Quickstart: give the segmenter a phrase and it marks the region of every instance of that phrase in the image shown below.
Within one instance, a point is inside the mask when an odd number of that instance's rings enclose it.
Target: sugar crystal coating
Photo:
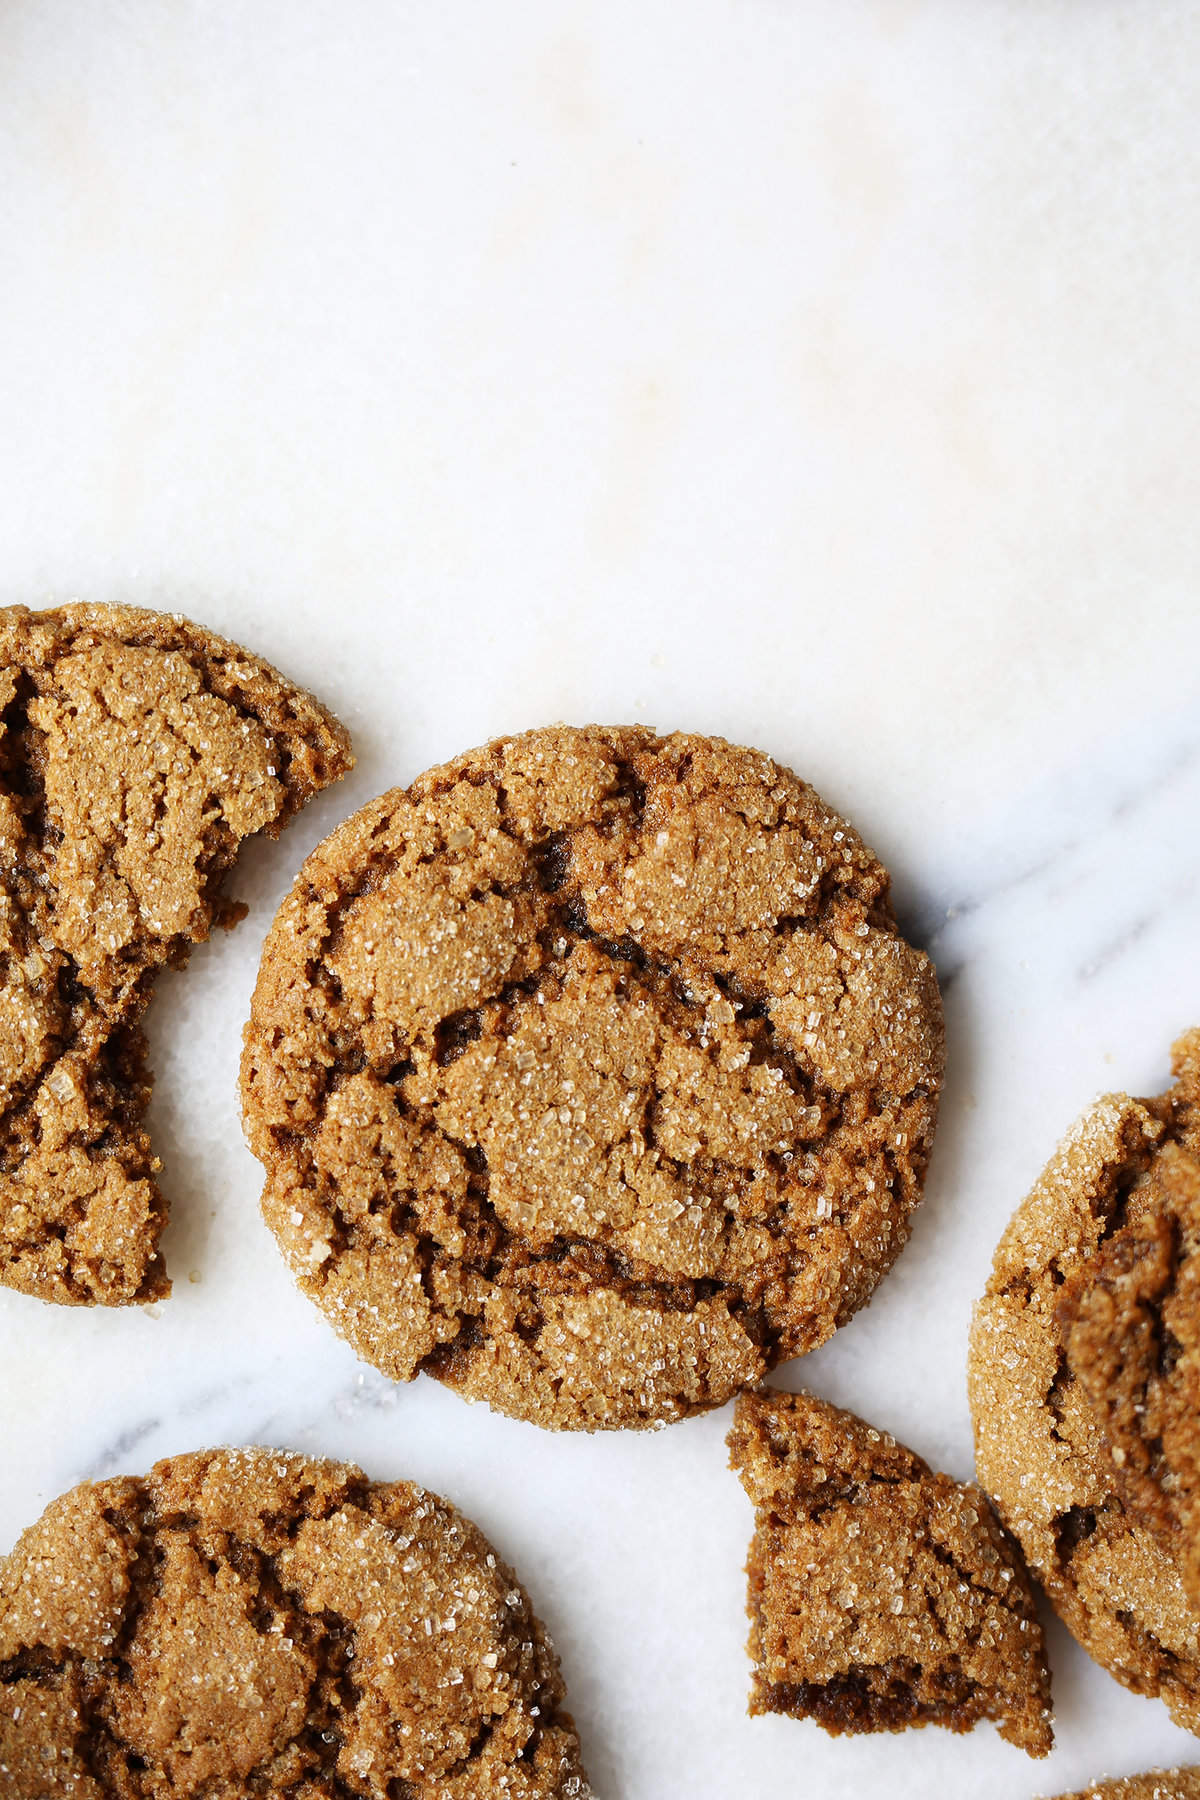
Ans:
[[[1060,1796],[1057,1800],[1200,1800],[1200,1768],[1189,1767],[1165,1771],[1156,1771],[1129,1777],[1101,1781],[1073,1794]]]
[[[382,797],[345,824],[305,864],[269,935],[246,1037],[242,1087],[250,1142],[267,1171],[262,1207],[300,1283],[362,1355],[400,1381],[427,1369],[470,1397],[548,1426],[588,1429],[656,1424],[720,1403],[779,1361],[815,1347],[862,1304],[905,1243],[932,1139],[942,1064],[941,1006],[931,963],[897,936],[881,864],[806,784],[762,754],[710,739],[644,730],[556,727],[495,742]]]
[[[1114,1214],[1106,1237],[1064,1285],[1057,1309],[1068,1370],[1080,1383],[1105,1437],[1118,1488],[1132,1517],[1152,1533],[1175,1563],[1193,1607],[1200,1607],[1200,1128],[1200,1032],[1179,1046],[1180,1079],[1173,1100],[1175,1134],[1162,1142],[1143,1176],[1125,1198],[1122,1225]]]
[[[1145,1334],[1160,1327],[1156,1309],[1171,1289],[1176,1260],[1158,1232],[1190,1209],[1200,1095],[1200,1035],[1191,1032],[1175,1046],[1176,1086],[1158,1100],[1111,1095],[1094,1104],[1076,1123],[1015,1215],[998,1246],[985,1296],[976,1307],[968,1362],[978,1473],[1061,1617],[1090,1654],[1133,1692],[1161,1696],[1178,1725],[1200,1732],[1200,1614],[1190,1601],[1176,1553],[1188,1538],[1159,1508],[1171,1499],[1158,1484],[1163,1471],[1131,1424],[1139,1358],[1145,1376]],[[1156,1372],[1151,1383],[1163,1423],[1174,1413],[1179,1434],[1170,1441],[1181,1462],[1190,1454],[1192,1423],[1173,1408],[1170,1376],[1163,1387]],[[1126,1491],[1120,1463],[1140,1444],[1144,1458]],[[1139,1252],[1156,1246],[1161,1256],[1141,1288],[1148,1264]],[[1123,1373],[1113,1363],[1117,1344],[1132,1357]]]
[[[750,1710],[811,1718],[832,1734],[901,1730],[929,1723],[964,1732],[982,1720],[995,1720],[1002,1737],[1038,1757],[1052,1747],[1049,1674],[1033,1594],[1018,1551],[980,1490],[933,1471],[912,1452],[855,1416],[807,1395],[766,1389],[739,1396],[729,1440],[731,1461],[757,1511],[748,1563],[752,1674]]]
[[[521,1586],[474,1526],[445,1502],[411,1483],[372,1484],[354,1467],[260,1449],[202,1452],[161,1462],[144,1478],[89,1483],[57,1499],[0,1564],[0,1790],[7,1800],[234,1800],[248,1794],[312,1800],[587,1800],[588,1793],[556,1658]]]
[[[242,840],[259,830],[274,835],[309,798],[352,765],[346,735],[328,713],[266,664],[178,617],[115,606],[72,605],[47,613],[0,608],[0,1283],[57,1302],[117,1304],[158,1298],[169,1286],[156,1246],[167,1213],[155,1157],[142,1123],[151,1088],[140,1024],[158,968],[183,964],[192,944],[241,915],[220,889]]]

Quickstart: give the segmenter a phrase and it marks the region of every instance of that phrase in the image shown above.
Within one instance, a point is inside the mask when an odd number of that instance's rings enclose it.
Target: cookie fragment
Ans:
[[[0,608],[0,1284],[67,1304],[145,1302],[170,1290],[156,1246],[167,1214],[155,1156],[142,1124],[151,1085],[140,1024],[158,968],[184,964],[191,945],[241,915],[221,889],[243,839],[259,831],[274,835],[317,792],[353,766],[346,733],[317,702],[258,659],[179,617],[116,606],[74,605],[46,613]]]
[[[242,1078],[247,1134],[267,1173],[262,1208],[300,1284],[362,1355],[399,1381],[427,1370],[470,1397],[547,1426],[589,1429],[657,1424],[721,1403],[778,1362],[815,1347],[864,1303],[905,1242],[926,1169],[942,1069],[941,1008],[932,964],[897,935],[882,865],[806,784],[762,754],[705,738],[645,730],[557,727],[497,741],[378,799],[335,832],[307,861],[268,938],[247,1032]]]
[[[753,1676],[749,1711],[813,1719],[832,1734],[892,1731],[934,1723],[961,1733],[988,1718],[1006,1740],[1040,1758],[1052,1747],[1049,1674],[1033,1596],[1019,1554],[980,1490],[930,1470],[918,1456],[854,1416],[808,1395],[764,1390],[739,1396],[729,1440],[731,1461],[757,1510],[748,1566]]]
[[[1084,1790],[1068,1795],[1060,1796],[1058,1800],[1200,1800],[1200,1768],[1190,1767],[1166,1771],[1159,1771],[1092,1784]]]
[[[1161,1696],[1178,1725],[1200,1731],[1200,1616],[1182,1576],[1193,1568],[1191,1434],[1184,1409],[1194,1371],[1187,1348],[1194,1340],[1188,1297],[1196,1157],[1200,1152],[1200,1035],[1191,1032],[1175,1046],[1176,1085],[1162,1098],[1142,1101],[1118,1094],[1097,1102],[1077,1122],[1010,1223],[997,1249],[987,1289],[974,1314],[968,1369],[978,1473],[1064,1622],[1092,1656],[1135,1693]],[[1149,1422],[1136,1412],[1142,1394],[1155,1411]],[[1148,1435],[1161,1425],[1166,1433],[1160,1449]],[[1168,1340],[1181,1330],[1179,1355]]]
[[[7,1800],[178,1800],[178,1796],[284,1796],[292,1800],[587,1800],[588,1792],[556,1658],[520,1584],[474,1526],[445,1502],[410,1483],[372,1484],[354,1467],[257,1449],[201,1452],[160,1462],[145,1479],[90,1483],[59,1498],[0,1563],[0,1785]]]

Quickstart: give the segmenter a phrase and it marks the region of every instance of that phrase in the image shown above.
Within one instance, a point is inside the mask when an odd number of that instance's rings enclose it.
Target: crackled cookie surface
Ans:
[[[760,753],[693,736],[561,726],[495,742],[376,800],[327,840],[306,863],[268,938],[246,1038],[242,1085],[249,1138],[267,1171],[263,1208],[299,1281],[361,1354],[399,1380],[427,1369],[466,1394],[547,1426],[585,1428],[654,1424],[720,1403],[776,1363],[819,1344],[863,1303],[904,1244],[929,1154],[942,1066],[941,1008],[932,965],[896,935],[885,869],[810,787]]]
[[[118,1303],[159,1298],[169,1287],[156,1247],[167,1208],[155,1178],[158,1165],[142,1124],[151,1086],[139,1024],[158,967],[184,962],[191,944],[240,913],[220,892],[241,840],[258,831],[274,834],[310,797],[352,765],[345,733],[327,712],[267,665],[178,617],[119,607],[73,605],[52,612],[0,609],[0,1283],[53,1301]]]
[[[968,1364],[979,1474],[1064,1620],[1091,1655],[1134,1692],[1161,1695],[1179,1725],[1200,1732],[1200,1614],[1191,1603],[1183,1575],[1193,1579],[1194,1412],[1189,1416],[1195,1333],[1188,1296],[1195,1278],[1191,1245],[1200,1119],[1200,1034],[1190,1033],[1175,1046],[1176,1085],[1159,1100],[1105,1097],[1080,1118],[1013,1219],[997,1250],[987,1293],[976,1309]]]
[[[1192,1145],[1168,1139],[1125,1201],[1125,1224],[1112,1230],[1065,1284],[1058,1309],[1068,1370],[1080,1383],[1105,1436],[1119,1491],[1132,1517],[1154,1533],[1177,1567],[1193,1606],[1200,1607],[1200,1156],[1200,1134],[1192,1133]],[[1200,1036],[1192,1048],[1200,1054]]]
[[[1068,1795],[1060,1796],[1058,1800],[1200,1800],[1200,1768],[1181,1768],[1173,1770],[1153,1772],[1096,1783],[1081,1791]]]
[[[807,1395],[763,1390],[739,1396],[729,1440],[731,1461],[756,1509],[756,1526],[748,1560],[752,1713],[776,1712],[815,1720],[832,1734],[888,1731],[933,1724],[964,1732],[982,1720],[995,1720],[1002,1737],[1038,1757],[1051,1748],[1049,1676],[1035,1603],[1019,1554],[981,1491],[930,1470],[919,1457],[861,1419]]]
[[[442,1500],[409,1483],[373,1484],[352,1467],[260,1449],[201,1452],[158,1463],[147,1477],[86,1484],[55,1501],[0,1564],[0,1789],[7,1800],[237,1800],[250,1795],[320,1800],[586,1800],[588,1792],[554,1654],[516,1578],[473,1525]]]

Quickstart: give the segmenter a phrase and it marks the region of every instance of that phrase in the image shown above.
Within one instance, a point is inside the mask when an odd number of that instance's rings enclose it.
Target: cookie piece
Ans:
[[[263,662],[181,618],[125,607],[73,604],[50,613],[0,608],[0,1283],[57,1302],[118,1304],[157,1299],[170,1289],[156,1246],[167,1214],[143,1120],[151,1085],[140,1024],[158,968],[184,964],[191,945],[244,912],[222,895],[222,882],[244,837],[278,831],[313,795],[353,765],[346,733],[322,707]]]
[[[475,1527],[447,1503],[411,1483],[373,1484],[355,1467],[263,1449],[205,1451],[159,1462],[146,1478],[84,1484],[56,1500],[0,1563],[0,1768],[6,1800],[167,1800],[280,1795],[296,1800],[585,1800],[589,1793],[555,1655],[522,1587]]]
[[[986,1293],[974,1312],[968,1370],[979,1476],[1066,1624],[1091,1655],[1133,1692],[1161,1696],[1178,1725],[1200,1732],[1200,1614],[1191,1605],[1175,1561],[1124,1501],[1105,1426],[1126,1416],[1122,1391],[1096,1409],[1079,1367],[1086,1362],[1093,1392],[1106,1377],[1095,1326],[1105,1307],[1095,1271],[1116,1271],[1123,1252],[1113,1247],[1127,1223],[1154,1216],[1166,1196],[1187,1188],[1187,1160],[1200,1152],[1200,1034],[1191,1033],[1175,1046],[1176,1085],[1165,1097],[1144,1101],[1117,1094],[1098,1101],[1078,1121],[1016,1213],[998,1247]],[[1072,1363],[1065,1340],[1062,1296],[1094,1294]],[[1138,1277],[1122,1281],[1119,1308],[1130,1318]]]
[[[1033,1595],[1017,1550],[980,1490],[930,1470],[920,1458],[862,1420],[809,1395],[766,1390],[739,1396],[729,1440],[731,1461],[757,1511],[748,1564],[753,1679],[749,1711],[813,1719],[832,1734],[888,1731],[933,1723],[962,1733],[984,1719],[994,1720],[1002,1737],[1038,1758],[1052,1747],[1049,1673]]]
[[[929,1153],[942,1067],[941,1007],[932,964],[897,936],[882,865],[804,782],[760,753],[700,737],[627,729],[555,727],[497,741],[376,800],[334,833],[306,862],[268,937],[246,1037],[242,1085],[248,1138],[267,1171],[262,1207],[301,1285],[361,1355],[400,1381],[424,1370],[509,1414],[557,1428],[648,1426],[719,1404],[775,1364],[820,1344],[865,1301],[906,1240]]]
[[[1079,1381],[1106,1440],[1117,1484],[1130,1516],[1156,1536],[1176,1565],[1193,1607],[1200,1609],[1200,1161],[1179,1142],[1166,1142],[1126,1202],[1126,1225],[1112,1231],[1064,1285],[1057,1312],[1069,1374]]]
[[[1191,1767],[1165,1771],[1161,1771],[1096,1783],[1075,1794],[1060,1796],[1058,1800],[1200,1800],[1200,1768]]]

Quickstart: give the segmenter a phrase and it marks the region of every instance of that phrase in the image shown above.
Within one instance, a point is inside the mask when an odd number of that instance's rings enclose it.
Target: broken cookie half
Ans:
[[[740,1396],[728,1441],[733,1465],[757,1511],[748,1564],[749,1651],[754,1665],[750,1710],[811,1718],[832,1734],[892,1731],[930,1723],[965,1732],[981,1720],[994,1720],[1002,1737],[1038,1758],[1052,1748],[1049,1675],[1033,1595],[1017,1549],[980,1490],[932,1471],[918,1456],[855,1416],[803,1393],[762,1390]]]
[[[71,605],[54,611],[0,608],[0,1284],[56,1302],[117,1304],[158,1299],[170,1288],[157,1248],[167,1209],[143,1120],[151,1085],[140,1024],[159,967],[184,964],[192,945],[242,913],[221,891],[242,840],[259,831],[274,835],[310,798],[353,766],[347,733],[323,707],[265,663],[180,617],[117,606]]]

